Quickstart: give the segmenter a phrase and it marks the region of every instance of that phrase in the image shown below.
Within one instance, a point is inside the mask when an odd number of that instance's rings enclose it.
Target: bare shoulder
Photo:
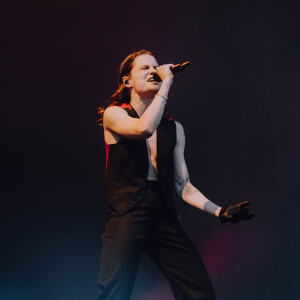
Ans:
[[[179,131],[184,131],[183,126],[182,124],[177,121],[175,121],[176,126],[176,130]]]
[[[123,109],[117,106],[109,106],[105,111],[103,116],[104,134],[106,143],[111,144],[117,143],[120,139],[120,137],[117,133],[112,130],[116,125],[120,119],[122,119],[127,116],[128,116],[127,112]]]
[[[109,106],[105,111],[103,117],[104,119],[108,119],[118,117],[118,116],[121,117],[128,115],[126,111],[122,108],[117,106]]]
[[[184,144],[185,138],[184,129],[182,125],[182,124],[176,121],[175,120],[176,127],[177,143],[180,142],[178,143],[183,142]]]
[[[107,124],[109,126],[116,123],[120,120],[125,118],[129,116],[128,115],[126,111],[120,107],[116,106],[109,106],[105,111],[103,117],[103,123],[106,128]]]

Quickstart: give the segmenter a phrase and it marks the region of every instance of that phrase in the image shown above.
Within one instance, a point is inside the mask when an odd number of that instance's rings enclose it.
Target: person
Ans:
[[[140,50],[129,55],[121,64],[118,78],[119,88],[111,98],[108,108],[100,108],[99,112],[102,116],[106,151],[106,166],[104,196],[109,203],[107,220],[104,234],[102,236],[102,250],[99,281],[99,294],[97,300],[126,300],[130,297],[142,253],[148,255],[158,266],[170,283],[175,298],[182,300],[215,299],[215,292],[204,265],[196,249],[179,223],[172,194],[174,187],[178,196],[193,206],[220,218],[221,222],[234,222],[251,219],[255,213],[249,213],[249,202],[221,207],[208,200],[190,181],[184,156],[185,138],[183,126],[172,118],[165,109],[168,99],[168,94],[173,82],[173,75],[170,69],[171,63],[159,66],[155,54],[146,50]],[[153,77],[155,73],[161,78],[161,82],[155,81]]]

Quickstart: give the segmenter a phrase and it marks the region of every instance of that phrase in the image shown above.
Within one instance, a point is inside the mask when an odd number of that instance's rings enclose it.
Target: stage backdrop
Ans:
[[[296,12],[296,1],[243,1],[199,0],[148,2],[144,1],[48,0],[11,1],[1,2],[1,71],[3,76],[1,94],[1,229],[1,261],[0,300],[93,300],[97,294],[97,281],[106,210],[106,204],[102,196],[105,164],[105,155],[102,128],[96,124],[98,106],[103,105],[117,87],[117,71],[122,60],[134,50],[147,49],[156,52],[160,64],[192,61],[192,66],[176,76],[169,96],[168,109],[184,127],[186,136],[186,158],[192,183],[210,199],[220,205],[249,200],[257,215],[252,221],[235,224],[220,224],[218,219],[179,202],[177,203],[182,223],[201,254],[214,285],[218,300],[252,300],[299,299],[299,261],[297,255],[299,251],[299,194],[296,187],[299,182],[299,92],[297,82],[300,73],[296,68],[299,24]],[[133,300],[173,299],[168,282],[150,260],[143,258],[132,296]]]

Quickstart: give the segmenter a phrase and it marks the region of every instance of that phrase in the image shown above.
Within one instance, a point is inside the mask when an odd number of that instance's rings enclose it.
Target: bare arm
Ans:
[[[162,84],[158,92],[152,102],[139,119],[130,117],[122,108],[114,106],[110,107],[105,111],[103,119],[104,125],[104,130],[109,130],[122,136],[129,138],[141,138],[139,139],[149,138],[153,134],[160,122],[163,114],[166,102],[165,99],[168,98],[168,93],[173,81],[173,76],[170,70],[170,65],[164,65],[157,68],[157,72],[162,79],[163,79]]]
[[[188,171],[184,157],[185,139],[184,131],[182,125],[176,121],[177,135],[177,142],[174,151],[174,165],[175,169],[174,176],[174,187],[177,194],[180,197],[186,202],[191,205],[196,207],[206,212],[214,215],[218,217],[221,207],[220,207],[209,200],[196,188],[191,184],[189,177]]]

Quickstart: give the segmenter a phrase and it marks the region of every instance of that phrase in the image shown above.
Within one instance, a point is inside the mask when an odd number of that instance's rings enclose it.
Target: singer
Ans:
[[[142,253],[148,255],[159,267],[169,281],[175,298],[182,300],[201,300],[215,299],[215,292],[203,263],[196,249],[179,223],[172,195],[173,188],[179,197],[191,205],[219,218],[221,222],[234,222],[251,219],[255,213],[249,213],[249,202],[221,207],[208,200],[200,191],[191,184],[184,156],[185,138],[183,126],[168,115],[166,108],[169,91],[172,85],[174,76],[170,69],[173,64],[159,65],[155,56],[151,51],[141,50],[129,55],[122,63],[120,67],[118,81],[119,89],[111,96],[108,108],[100,108],[99,112],[103,117],[99,121],[103,123],[106,151],[106,166],[104,196],[109,204],[105,231],[102,237],[103,244],[99,280],[99,295],[97,300],[129,300]],[[160,77],[161,82],[154,80],[154,73]]]

